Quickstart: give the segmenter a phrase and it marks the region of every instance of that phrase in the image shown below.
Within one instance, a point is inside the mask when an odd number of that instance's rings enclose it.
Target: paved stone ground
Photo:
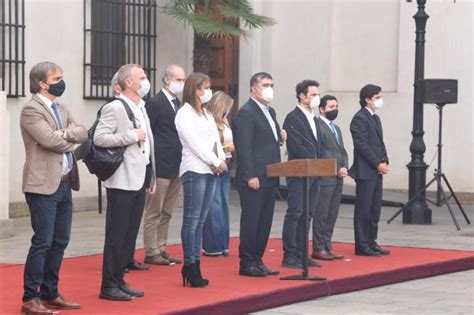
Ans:
[[[290,305],[256,313],[272,315],[281,314],[474,314],[474,270],[379,287]],[[462,231],[457,231],[446,207],[437,208],[433,206],[433,225],[405,225],[401,223],[401,215],[389,225],[385,221],[396,212],[398,208],[384,207],[382,214],[382,220],[379,225],[379,243],[385,245],[397,245],[447,249],[474,250],[474,226],[466,224],[459,211],[454,210],[462,227]],[[94,211],[74,213],[72,238],[65,255],[67,257],[101,253],[103,245],[105,216]],[[0,240],[0,263],[24,263],[32,233],[28,217],[13,219],[15,236],[11,238]],[[334,236],[334,241],[353,242],[352,220],[353,216],[353,205],[342,205]],[[283,220],[286,209],[286,202],[277,202],[271,236],[280,238]],[[236,193],[232,190],[231,205],[231,236],[238,236],[240,208]],[[171,222],[169,239],[170,243],[180,243],[180,232],[182,209],[178,208]],[[383,199],[406,202],[406,195],[386,192]],[[474,205],[465,205],[464,208],[470,219],[474,221]],[[142,247],[142,233],[140,232],[136,247]]]

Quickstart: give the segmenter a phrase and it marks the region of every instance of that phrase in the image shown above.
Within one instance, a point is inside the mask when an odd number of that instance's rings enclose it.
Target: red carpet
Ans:
[[[326,282],[306,281],[281,281],[278,276],[262,278],[251,278],[238,276],[238,239],[231,239],[231,256],[214,258],[203,257],[202,264],[203,273],[210,281],[210,285],[205,288],[182,287],[180,270],[182,265],[168,266],[154,266],[148,271],[133,271],[126,276],[126,280],[132,288],[144,289],[145,298],[137,298],[130,302],[113,302],[98,299],[100,284],[102,255],[77,257],[64,260],[61,272],[60,291],[67,298],[82,304],[82,309],[75,311],[61,311],[61,314],[160,314],[164,313],[183,314],[237,314],[265,309],[306,300],[383,285],[470,269],[474,269],[474,252],[386,246],[391,250],[391,255],[382,257],[361,257],[353,255],[353,244],[337,243],[334,249],[345,255],[348,260],[323,262],[323,268],[310,268],[310,275],[328,277]],[[1,264],[0,269],[0,314],[19,314],[21,305],[23,265]],[[299,270],[280,268],[282,255],[281,240],[272,239],[269,243],[264,259],[266,264],[281,271],[281,276],[299,274]],[[169,252],[179,257],[182,255],[181,244],[168,247]],[[139,250],[135,255],[138,260],[143,261],[143,251]]]

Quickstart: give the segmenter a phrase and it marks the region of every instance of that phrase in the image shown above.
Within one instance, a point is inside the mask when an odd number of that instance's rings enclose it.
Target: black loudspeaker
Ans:
[[[448,104],[457,103],[458,87],[458,81],[454,79],[426,79],[418,81],[418,102],[426,103],[443,104]]]

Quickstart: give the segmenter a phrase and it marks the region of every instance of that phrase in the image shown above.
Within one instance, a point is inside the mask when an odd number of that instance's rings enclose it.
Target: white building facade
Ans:
[[[358,93],[363,84],[372,83],[382,86],[384,94],[384,106],[379,113],[383,123],[385,141],[389,155],[391,172],[385,179],[385,189],[408,190],[408,171],[406,164],[411,160],[409,149],[413,119],[413,91],[415,44],[415,24],[412,17],[417,10],[416,0],[410,3],[402,0],[253,0],[255,12],[274,18],[276,22],[275,26],[253,31],[252,37],[240,41],[239,56],[239,105],[248,98],[249,79],[254,72],[265,71],[273,75],[275,86],[275,99],[272,105],[276,109],[279,122],[283,124],[284,116],[296,106],[295,85],[303,79],[314,79],[320,82],[321,94],[332,94],[339,99],[339,115],[337,122],[341,128],[350,157],[352,157],[352,144],[349,128],[350,120],[359,107]],[[19,117],[22,106],[31,96],[28,91],[28,73],[33,65],[42,61],[52,61],[62,66],[67,88],[61,100],[68,105],[77,121],[89,127],[95,119],[96,112],[103,100],[84,99],[84,64],[90,53],[84,29],[91,9],[90,1],[76,0],[24,0],[24,73],[21,77],[25,84],[25,97],[6,98],[4,93],[0,92],[0,126],[2,133],[0,160],[0,227],[9,226],[9,213],[28,213],[21,190],[21,176],[25,155],[19,127]],[[428,14],[425,54],[425,77],[458,79],[458,103],[445,106],[443,132],[443,168],[456,192],[474,193],[474,176],[471,165],[474,160],[473,121],[473,0],[427,0],[426,10]],[[183,66],[188,74],[192,71],[193,31],[174,19],[157,13],[155,27],[156,45],[153,51],[156,71],[155,90],[161,89],[161,74],[167,65],[173,63]],[[74,194],[76,210],[96,209],[97,181],[80,162],[81,191]],[[437,150],[438,113],[434,105],[426,104],[424,112],[424,140],[426,145],[425,162],[429,165]],[[427,171],[427,179],[431,178],[436,160]],[[355,185],[350,178],[346,185]]]

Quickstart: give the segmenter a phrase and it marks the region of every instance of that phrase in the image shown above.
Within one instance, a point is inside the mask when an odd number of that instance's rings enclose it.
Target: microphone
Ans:
[[[317,158],[317,153],[318,151],[316,145],[302,134],[299,130],[292,125],[290,123],[289,127],[293,130],[303,139],[308,143],[309,143],[314,150],[315,154],[314,158]]]

